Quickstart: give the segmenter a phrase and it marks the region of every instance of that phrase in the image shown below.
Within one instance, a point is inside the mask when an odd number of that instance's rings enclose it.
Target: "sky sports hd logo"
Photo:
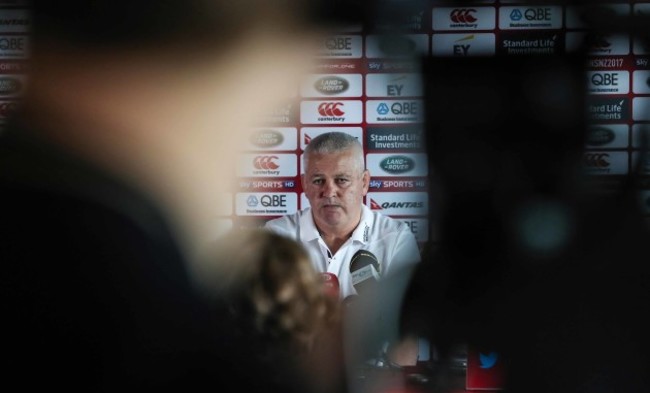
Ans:
[[[366,204],[370,209],[387,215],[406,216],[420,216],[428,214],[428,193],[424,192],[369,192],[366,196]]]

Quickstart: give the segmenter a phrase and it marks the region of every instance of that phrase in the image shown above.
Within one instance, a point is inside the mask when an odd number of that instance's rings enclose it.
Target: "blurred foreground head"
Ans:
[[[301,0],[263,1],[259,0],[225,1],[194,0],[190,1],[43,1],[35,0],[31,7],[33,19],[31,64],[27,90],[16,121],[25,128],[37,131],[48,140],[121,177],[157,199],[177,223],[190,250],[214,235],[220,197],[234,179],[236,155],[249,127],[291,98],[301,76],[312,59],[311,47],[337,17],[332,15],[317,19],[319,4]]]
[[[343,385],[343,368],[340,336],[341,311],[338,297],[328,293],[320,275],[313,267],[306,251],[301,244],[291,239],[263,229],[237,229],[227,233],[217,240],[207,254],[199,275],[203,295],[218,302],[224,301],[233,320],[244,340],[254,343],[257,352],[251,355],[260,359],[272,369],[282,383],[306,382],[309,388],[321,392],[337,392]],[[287,377],[294,370],[297,374]]]

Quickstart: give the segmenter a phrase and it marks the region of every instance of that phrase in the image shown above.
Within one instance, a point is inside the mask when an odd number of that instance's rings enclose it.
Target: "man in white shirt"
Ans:
[[[365,168],[363,149],[357,138],[342,132],[329,132],[314,138],[307,147],[304,154],[304,173],[302,177],[302,187],[311,206],[296,213],[268,221],[264,227],[298,240],[308,249],[313,263],[318,271],[336,275],[339,281],[341,300],[357,294],[350,270],[350,263],[353,256],[358,250],[367,250],[375,256],[379,265],[378,274],[380,278],[411,267],[421,259],[416,238],[405,223],[371,210],[362,201],[369,188],[370,172]]]

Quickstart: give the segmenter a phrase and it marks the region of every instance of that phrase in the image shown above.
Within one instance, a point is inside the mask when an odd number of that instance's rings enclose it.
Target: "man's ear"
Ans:
[[[305,182],[305,174],[301,174],[300,177],[301,188],[304,190]]]
[[[371,176],[370,177],[370,173],[367,169],[363,171],[362,177],[363,191],[363,195],[364,197],[367,193],[369,189],[369,184]]]

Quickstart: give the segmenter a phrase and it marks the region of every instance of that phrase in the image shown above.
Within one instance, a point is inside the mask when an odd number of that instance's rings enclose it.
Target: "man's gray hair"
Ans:
[[[349,134],[342,132],[327,132],[312,139],[305,149],[303,158],[305,169],[308,164],[308,158],[313,154],[327,154],[338,153],[352,149],[355,149],[355,159],[359,173],[363,172],[365,168],[363,152],[363,148],[359,140],[355,137]]]

